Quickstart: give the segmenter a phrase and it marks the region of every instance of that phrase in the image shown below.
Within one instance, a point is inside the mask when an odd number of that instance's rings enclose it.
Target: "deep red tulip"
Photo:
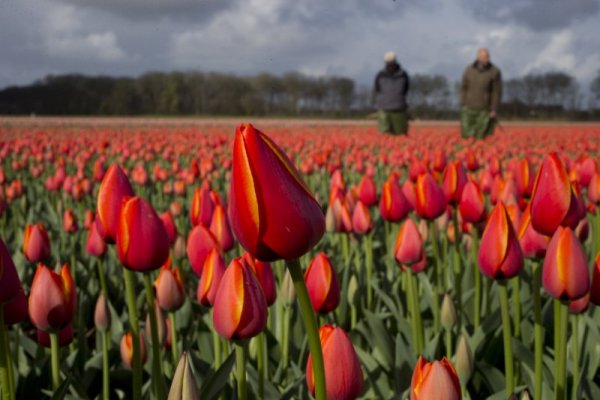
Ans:
[[[411,218],[407,218],[405,222],[401,226],[398,232],[395,243],[394,252],[395,259],[403,266],[407,266],[411,267],[416,264],[417,268],[426,266],[422,262],[425,256],[423,243],[421,235],[415,223]]]
[[[558,227],[551,240],[548,246],[544,260],[542,274],[542,280],[543,286],[548,293],[555,298],[565,300],[576,300],[586,295],[590,288],[590,281],[586,256],[583,248],[572,230],[567,227]]]
[[[133,348],[132,333],[128,331],[122,338],[120,344],[120,353],[123,364],[125,366],[129,369],[131,369],[133,364]],[[145,364],[147,358],[147,354],[145,341],[143,336],[140,332],[139,336],[140,348],[140,356],[142,365]]]
[[[119,218],[121,206],[124,198],[134,196],[134,192],[128,179],[124,172],[117,164],[112,164],[104,175],[98,192],[97,205],[97,215],[99,232],[107,243],[115,243],[119,224]]]
[[[102,257],[105,253],[107,249],[107,245],[104,241],[98,230],[97,221],[91,223],[87,238],[86,245],[86,250],[89,255],[97,257]]]
[[[77,219],[74,213],[71,209],[66,209],[63,215],[63,228],[65,232],[69,233],[73,233],[77,231],[78,229]]]
[[[22,289],[21,283],[15,266],[11,256],[3,241],[0,238],[0,304],[9,302],[17,296]]]
[[[225,209],[222,205],[218,204],[215,208],[210,225],[210,229],[213,234],[218,241],[222,250],[226,252],[234,248],[235,244],[235,239],[231,230],[229,221],[228,216]]]
[[[509,279],[519,274],[523,267],[523,255],[515,232],[506,209],[503,203],[499,201],[494,208],[487,222],[482,238],[478,254],[479,267],[482,273],[489,278],[494,279]]]
[[[461,200],[463,190],[467,182],[467,178],[465,170],[459,160],[448,164],[445,169],[442,180],[442,187],[446,200],[450,204],[458,204]]]
[[[217,249],[212,249],[208,254],[205,260],[197,290],[197,301],[204,306],[211,307],[214,303],[218,287],[226,268],[225,259]]]
[[[202,225],[198,225],[193,228],[188,237],[187,244],[187,255],[191,265],[192,269],[197,276],[201,278],[205,260],[213,248],[221,251],[218,241],[209,229]]]
[[[530,205],[528,205],[521,217],[520,228],[519,226],[518,234],[519,242],[524,256],[528,258],[535,258],[542,259],[546,252],[550,238],[537,232],[531,224],[530,209]]]
[[[210,226],[212,216],[214,209],[214,205],[210,193],[210,186],[206,183],[199,188],[195,189],[190,210],[190,219],[193,226],[202,225],[206,227]]]
[[[530,197],[532,193],[534,182],[534,174],[533,167],[529,161],[529,160],[524,158],[518,161],[517,162],[513,172],[516,185],[517,194],[521,197]]]
[[[76,289],[71,274],[69,266],[64,264],[59,274],[40,263],[37,267],[31,287],[28,306],[29,314],[33,325],[38,329],[44,331],[57,331],[62,329],[66,326],[71,323],[76,311],[77,301]]]
[[[397,179],[388,179],[383,185],[379,206],[379,210],[382,217],[385,221],[392,222],[398,222],[405,218],[409,212],[411,208],[399,184]]]
[[[421,355],[413,372],[410,391],[410,400],[458,400],[462,399],[460,382],[455,369],[451,362],[445,357],[440,361],[427,362]]]
[[[354,208],[352,218],[353,232],[360,234],[366,234],[370,232],[373,228],[373,224],[370,212],[367,206],[359,200]]]
[[[243,256],[252,269],[264,293],[267,306],[271,306],[275,301],[277,297],[276,283],[272,268],[270,263],[257,260],[254,260],[250,254],[246,252]]]
[[[373,206],[377,204],[377,191],[375,183],[372,177],[368,175],[364,175],[358,185],[358,193],[360,201],[366,206],[369,207]]]
[[[442,215],[446,210],[447,205],[444,193],[431,174],[428,173],[418,176],[415,188],[416,202],[416,213],[422,218],[432,220]]]
[[[588,293],[579,299],[575,300],[569,302],[568,309],[569,309],[569,313],[574,314],[580,314],[585,312],[588,310],[590,302],[590,294],[588,291]]]
[[[176,239],[178,234],[176,226],[171,212],[167,210],[159,216],[163,224],[169,240],[169,245],[173,245]]]
[[[352,400],[359,397],[363,389],[364,379],[360,363],[350,339],[347,334],[342,328],[329,325],[323,325],[319,332],[323,354],[325,374],[327,400]],[[314,378],[312,360],[312,356],[309,355],[306,370],[306,379],[309,390],[314,397],[315,393]]]
[[[249,264],[242,258],[236,258],[230,264],[225,271],[218,288],[214,303],[213,320],[214,327],[221,336],[229,340],[241,340],[248,339],[260,333],[266,325],[267,313],[267,307],[264,294],[256,277]]]
[[[409,212],[415,209],[416,207],[416,191],[414,183],[410,180],[407,179],[402,186],[402,191],[410,207],[409,208]]]
[[[600,251],[596,256],[594,262],[592,276],[592,280],[590,292],[590,299],[592,303],[596,305],[600,305]]]
[[[23,238],[23,252],[26,258],[31,262],[36,263],[44,260],[50,257],[50,243],[48,235],[42,223],[38,223],[36,224],[30,224],[26,226]]]
[[[70,323],[58,332],[58,341],[59,347],[63,347],[69,345],[73,340],[74,334],[72,325]],[[49,332],[37,329],[37,343],[42,346],[47,348],[51,348],[51,341]]]
[[[169,239],[163,223],[151,205],[141,198],[133,197],[124,201],[121,209],[117,239],[118,256],[123,266],[128,269],[141,272],[151,271],[160,268],[167,260],[169,256]]]
[[[271,261],[283,258],[287,260],[296,259],[311,249],[322,237],[325,227],[325,220],[322,210],[289,158],[269,137],[249,124],[241,124],[236,130],[234,145],[233,167],[230,191],[230,214],[235,234],[242,246],[255,257],[264,261]]]
[[[4,324],[8,326],[23,322],[27,319],[28,315],[28,309],[27,298],[22,288],[21,289],[19,283],[19,292],[11,299],[4,303],[0,302],[0,307],[3,307],[4,313]]]
[[[336,309],[340,300],[340,289],[337,274],[329,259],[325,253],[319,252],[311,262],[307,269],[304,277],[311,302],[315,311],[322,314],[328,313]]]
[[[485,200],[483,194],[480,189],[478,184],[475,181],[469,180],[465,185],[463,189],[461,199],[458,207],[460,215],[463,221],[466,222],[475,224],[483,221],[485,217]]]
[[[154,283],[156,294],[156,299],[161,309],[168,312],[178,310],[184,304],[185,298],[185,289],[181,274],[177,267],[173,268],[167,264],[160,268],[160,270],[157,278]]]

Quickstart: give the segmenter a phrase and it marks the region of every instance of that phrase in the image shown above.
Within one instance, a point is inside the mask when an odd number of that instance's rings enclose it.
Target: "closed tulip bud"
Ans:
[[[177,267],[173,268],[167,264],[160,268],[160,270],[157,278],[154,284],[156,293],[156,299],[161,309],[168,312],[175,311],[182,307],[185,301],[185,290],[180,271]]]
[[[30,262],[35,263],[42,261],[50,257],[50,243],[48,235],[42,223],[38,223],[36,224],[30,224],[26,226],[23,238],[23,252],[25,256]]]
[[[285,306],[291,306],[295,303],[296,297],[296,293],[294,284],[290,274],[286,268],[281,285],[280,291],[280,295]]]
[[[210,190],[210,186],[206,183],[199,188],[196,188],[194,192],[190,209],[190,219],[193,226],[202,225],[206,227],[210,226],[211,221],[214,209],[214,204],[211,197]]]
[[[222,277],[225,272],[226,267],[224,258],[217,249],[212,249],[206,258],[198,285],[197,294],[197,301],[204,306],[211,307],[214,303],[217,291]]]
[[[63,347],[69,345],[73,340],[74,334],[72,325],[68,324],[58,332],[58,343],[59,347]],[[37,329],[37,343],[42,346],[47,348],[51,348],[51,341],[49,333],[45,331]]]
[[[358,234],[366,234],[370,232],[373,228],[373,223],[371,217],[370,212],[366,205],[359,200],[356,205],[353,211],[352,223],[353,227],[353,231]]]
[[[468,382],[471,377],[474,370],[474,360],[471,348],[465,335],[461,334],[458,341],[457,350],[456,348],[455,364],[457,373],[464,385]]]
[[[156,319],[158,338],[159,343],[163,344],[165,340],[166,332],[166,322],[162,311],[157,301],[155,299],[154,304],[154,311]],[[150,311],[148,310],[145,321],[145,331],[146,337],[152,338],[151,329]]]
[[[375,183],[372,177],[368,175],[364,175],[361,179],[358,186],[358,192],[360,201],[366,206],[369,207],[374,206],[377,202],[377,192]]]
[[[462,193],[467,181],[466,173],[460,161],[456,161],[448,164],[445,169],[442,180],[442,187],[446,200],[450,204],[458,204],[462,198]]]
[[[478,184],[475,181],[469,180],[464,187],[458,208],[461,218],[466,222],[475,224],[483,221],[485,217],[485,200],[483,194],[480,189]]]
[[[335,230],[337,232],[352,232],[353,227],[352,224],[352,215],[347,201],[343,198],[337,198],[333,204],[333,212],[335,217],[335,221],[336,225]]]
[[[194,376],[190,367],[190,361],[186,352],[183,352],[173,377],[167,400],[198,400],[200,399]]]
[[[250,124],[241,124],[236,130],[234,145],[233,166],[230,190],[230,214],[235,234],[242,246],[256,258],[265,261],[273,261],[279,259],[294,260],[307,252],[322,238],[325,227],[325,219],[319,205],[289,158],[271,139]]]
[[[220,204],[215,207],[210,225],[210,230],[218,241],[222,250],[226,252],[232,249],[235,245],[235,239],[232,233],[228,217],[224,207]]]
[[[95,306],[94,319],[94,323],[97,330],[103,332],[110,329],[111,319],[110,313],[105,295],[101,293],[98,298]]]
[[[325,325],[320,328],[319,333],[323,355],[325,375],[326,397],[329,400],[352,400],[357,398],[361,395],[364,383],[364,379],[359,360],[351,341],[347,334],[342,328],[329,325]],[[309,391],[314,396],[315,392],[312,359],[312,355],[309,355],[306,370],[306,380]]]
[[[0,238],[0,304],[9,302],[17,296],[21,290],[22,286],[15,266],[10,254],[4,242]]]
[[[415,188],[416,210],[417,214],[422,218],[429,220],[435,219],[443,214],[446,210],[447,205],[444,193],[431,174],[427,173],[419,176],[417,180]]]
[[[411,180],[407,179],[402,186],[402,191],[410,207],[409,212],[415,209],[416,209],[416,189],[414,184]]]
[[[532,400],[532,398],[528,390],[526,389],[521,393],[520,400]]]
[[[270,263],[254,260],[250,254],[246,252],[243,256],[251,267],[264,293],[267,306],[271,306],[275,301],[277,297],[277,293],[275,279]]]
[[[30,318],[34,326],[38,329],[44,331],[56,331],[60,330],[71,323],[77,307],[77,300],[76,289],[70,271],[69,266],[65,264],[61,269],[59,274],[50,269],[42,264],[38,264],[31,287],[28,306]]]
[[[395,259],[403,266],[411,266],[424,258],[424,248],[420,233],[415,223],[412,219],[408,218],[400,227],[395,243],[394,252]]]
[[[92,222],[88,234],[86,242],[86,251],[89,255],[97,257],[102,257],[105,253],[107,249],[107,245],[98,231],[97,222]]]
[[[173,248],[173,254],[175,258],[176,259],[180,259],[186,256],[187,250],[187,246],[185,238],[181,236],[177,236]]]
[[[500,200],[494,208],[487,222],[482,238],[478,254],[478,259],[480,271],[486,276],[491,279],[509,279],[519,274],[523,267],[523,255],[513,227],[504,204]]]
[[[600,204],[600,171],[594,174],[591,178],[588,188],[587,194],[588,196],[588,200],[592,203],[598,205]]]
[[[267,314],[267,307],[264,294],[259,283],[247,262],[242,258],[236,258],[230,264],[225,271],[218,288],[214,304],[213,319],[214,328],[224,338],[230,340],[244,340],[255,336],[263,330],[266,324]]]
[[[328,206],[325,217],[325,228],[327,232],[335,232],[337,224],[335,214],[332,206]]]
[[[133,364],[133,350],[132,333],[128,331],[122,338],[120,344],[120,351],[121,359],[123,364],[126,368],[131,369]],[[141,363],[145,364],[147,358],[147,354],[145,341],[143,336],[140,332],[139,338],[140,344],[140,355]]]
[[[168,210],[159,215],[162,222],[166,232],[170,245],[173,245],[176,239],[178,234],[173,217],[170,211]]]
[[[550,238],[537,232],[531,224],[530,203],[522,214],[522,216],[518,233],[519,243],[525,257],[542,259],[544,257]]]
[[[549,294],[555,298],[563,300],[576,300],[586,295],[590,288],[590,282],[586,256],[583,248],[574,233],[570,228],[558,227],[551,240],[548,246],[544,260],[542,272],[542,283],[544,288]]]
[[[405,218],[412,208],[405,196],[399,184],[397,179],[388,179],[383,185],[379,206],[379,210],[382,217],[385,221],[392,222],[398,222]]]
[[[589,292],[579,299],[571,301],[569,303],[568,307],[569,313],[574,314],[580,314],[585,312],[588,310],[590,302],[590,294]]]
[[[585,218],[581,219],[575,230],[575,233],[581,243],[585,243],[589,236],[590,228],[588,220],[584,217]]]
[[[123,266],[128,269],[140,272],[146,272],[158,269],[166,262],[169,256],[169,241],[167,233],[162,222],[151,205],[141,198],[133,197],[123,202],[119,222],[119,228],[117,236],[117,242],[118,256]]]
[[[316,312],[324,314],[331,312],[338,306],[340,299],[340,289],[337,274],[329,259],[325,253],[319,252],[311,262],[308,267],[305,274],[305,280],[309,296],[314,309]]]
[[[19,291],[13,298],[6,302],[2,303],[0,301],[0,307],[3,307],[4,313],[4,325],[9,326],[23,322],[27,319],[28,315],[28,309],[27,298],[23,290],[19,284]]]
[[[98,192],[97,205],[97,218],[99,221],[99,232],[107,243],[115,243],[119,226],[119,219],[122,202],[125,198],[134,196],[134,192],[128,179],[124,172],[117,164],[112,164],[104,175]]]
[[[590,291],[590,301],[597,306],[600,305],[600,252],[596,255],[593,267],[591,288]]]
[[[359,289],[359,285],[358,280],[355,274],[352,274],[351,278],[349,280],[347,291],[347,295],[348,303],[353,305],[357,305],[358,304],[359,296],[360,293],[358,289]]]
[[[461,386],[456,372],[451,362],[445,357],[440,361],[427,362],[421,355],[413,372],[410,391],[410,400],[429,400],[433,399],[440,400],[461,400]]]
[[[67,209],[63,214],[63,228],[66,233],[73,233],[77,231],[78,230],[77,219],[74,213],[71,209]]]
[[[522,159],[518,161],[514,171],[514,175],[516,186],[518,196],[523,197],[529,197],[532,193],[534,182],[534,177],[535,177],[531,163],[526,159]]]
[[[202,225],[198,225],[193,228],[188,237],[187,244],[187,255],[191,265],[192,269],[197,276],[201,277],[206,258],[213,249],[217,249],[220,253],[220,247],[218,241],[209,229]]]
[[[449,331],[453,329],[456,324],[457,319],[456,310],[450,295],[446,293],[443,299],[441,309],[441,323],[444,328]]]
[[[94,222],[96,218],[95,214],[91,209],[90,211],[89,209],[85,211],[84,220],[84,228],[89,230]]]

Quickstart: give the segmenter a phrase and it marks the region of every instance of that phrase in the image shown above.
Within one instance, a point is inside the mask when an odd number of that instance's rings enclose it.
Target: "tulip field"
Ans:
[[[447,400],[458,399],[600,399],[600,189],[600,124],[505,124],[486,140],[461,139],[457,123],[415,123],[406,137],[380,134],[371,123],[346,121],[142,119],[0,118],[0,399],[309,399],[326,400],[375,399]]]

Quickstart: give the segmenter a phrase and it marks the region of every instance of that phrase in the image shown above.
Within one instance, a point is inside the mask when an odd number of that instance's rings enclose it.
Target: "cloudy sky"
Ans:
[[[0,0],[0,87],[28,83],[45,75],[75,72],[90,74],[137,75],[150,70],[198,69],[248,74],[264,71],[279,73],[295,70],[312,75],[345,75],[367,85],[382,64],[382,54],[388,50],[395,50],[409,73],[441,73],[454,80],[459,77],[465,65],[472,60],[478,46],[489,46],[493,61],[500,66],[506,77],[547,70],[562,70],[575,76],[584,84],[590,81],[600,69],[600,0],[422,0],[416,1],[396,0],[45,0]]]

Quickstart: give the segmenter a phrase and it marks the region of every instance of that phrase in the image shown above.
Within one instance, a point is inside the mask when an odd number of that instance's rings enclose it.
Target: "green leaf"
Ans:
[[[227,384],[232,369],[235,363],[235,355],[233,351],[215,373],[209,374],[205,379],[200,389],[200,398],[207,400],[216,399],[221,393]]]

